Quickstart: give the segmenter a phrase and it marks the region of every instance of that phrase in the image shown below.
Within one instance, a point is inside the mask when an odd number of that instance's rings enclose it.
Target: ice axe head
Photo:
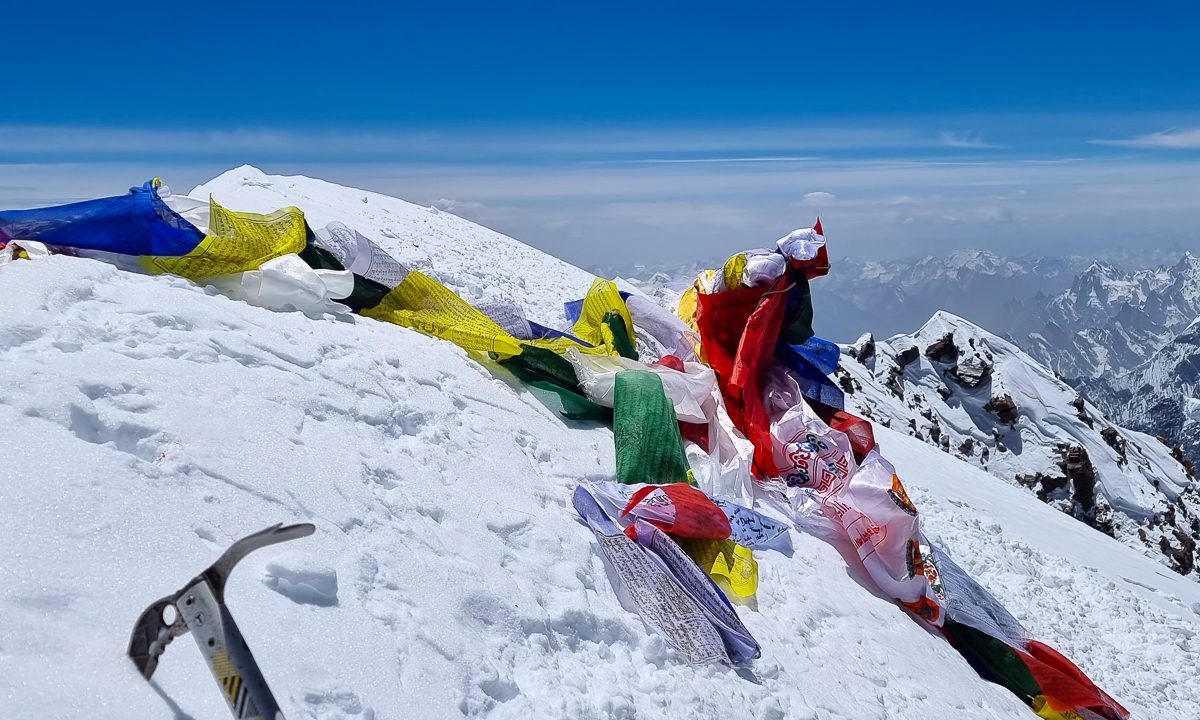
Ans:
[[[174,596],[169,596],[160,599],[145,609],[136,622],[130,641],[128,653],[138,670],[148,681],[157,667],[159,657],[174,638],[187,633],[188,629],[182,618],[174,608]],[[168,625],[164,617],[169,608],[174,615],[173,622]]]
[[[286,525],[278,524],[247,536],[234,543],[212,564],[177,592],[156,601],[144,610],[137,620],[129,642],[128,655],[145,678],[150,679],[158,665],[158,659],[172,640],[189,632],[190,627],[180,603],[190,591],[202,584],[223,609],[225,586],[229,576],[238,562],[252,551],[260,548],[313,534],[315,526],[309,523]],[[164,615],[170,611],[174,618],[169,624]]]

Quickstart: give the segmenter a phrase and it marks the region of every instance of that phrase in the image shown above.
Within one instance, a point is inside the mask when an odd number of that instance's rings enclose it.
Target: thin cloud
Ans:
[[[1200,149],[1200,127],[1173,129],[1141,135],[1125,139],[1107,139],[1089,140],[1092,144],[1145,149]]]
[[[451,213],[466,212],[484,209],[485,205],[479,202],[459,200],[448,198],[439,198],[430,204],[434,207]]]
[[[979,149],[993,149],[1000,148],[1001,146],[985,142],[978,134],[968,133],[959,133],[948,131],[942,131],[939,136],[940,144],[946,147],[956,148]]]
[[[932,153],[924,157],[830,156],[809,163],[583,164],[577,156],[529,163],[522,147],[503,157],[478,157],[468,161],[423,156],[396,161],[385,155],[340,157],[332,161],[314,161],[298,153],[281,160],[262,160],[250,147],[236,159],[184,156],[170,150],[173,142],[206,138],[159,135],[153,156],[70,163],[0,161],[0,209],[118,194],[157,175],[180,192],[242,162],[253,161],[269,173],[315,176],[454,211],[577,263],[597,263],[617,256],[646,260],[727,255],[748,245],[768,243],[790,229],[810,222],[815,207],[805,205],[805,193],[829,193],[836,202],[819,208],[825,225],[840,240],[840,252],[879,258],[957,248],[966,242],[1000,252],[1092,252],[1120,246],[1134,233],[1153,246],[1193,242],[1200,215],[1194,199],[1200,191],[1200,156],[1170,157],[1134,153],[1088,158],[984,158],[981,152],[949,162]],[[206,139],[236,150],[258,141],[279,142],[270,136],[234,135]],[[783,152],[715,151],[713,156],[774,158]],[[19,142],[0,127],[0,146]],[[123,136],[117,146],[131,146],[143,138]],[[643,157],[677,159],[661,150]],[[292,136],[315,137],[317,132],[290,131]],[[69,139],[78,147],[86,138],[78,136]]]
[[[770,162],[794,162],[817,161],[822,159],[816,156],[750,156],[748,157],[721,157],[699,158],[652,158],[603,161],[592,161],[586,164],[695,164],[720,163],[747,163]]]
[[[803,205],[808,206],[817,206],[817,207],[830,205],[834,203],[837,196],[833,193],[822,191],[813,191],[803,195],[801,201]]]
[[[583,126],[540,128],[452,128],[436,129],[373,127],[344,128],[234,127],[221,128],[0,125],[0,162],[53,162],[122,161],[156,158],[237,162],[306,161],[366,162],[371,160],[462,162],[497,161],[600,162],[642,164],[774,163],[813,161],[813,152],[894,152],[935,146],[928,135],[908,127],[861,126],[852,129],[811,125],[740,125],[665,127],[590,128]]]

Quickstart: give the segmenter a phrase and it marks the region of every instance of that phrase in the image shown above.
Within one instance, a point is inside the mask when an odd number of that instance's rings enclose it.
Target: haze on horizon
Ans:
[[[712,257],[769,241],[820,214],[843,256],[883,259],[979,247],[1003,254],[1078,254],[1200,247],[1200,49],[1190,37],[1200,14],[1193,6],[1143,8],[1138,15],[1077,3],[1002,7],[770,4],[733,14],[725,4],[613,4],[592,8],[537,2],[516,7],[477,3],[441,8],[293,3],[286,12],[238,4],[124,9],[71,2],[8,8],[10,27],[47,29],[6,34],[7,69],[6,112],[0,118],[0,207],[21,207],[115,194],[156,175],[182,192],[230,167],[251,163],[271,173],[306,174],[439,206],[582,265],[624,262],[667,263]],[[88,66],[76,64],[79,48],[87,48]]]

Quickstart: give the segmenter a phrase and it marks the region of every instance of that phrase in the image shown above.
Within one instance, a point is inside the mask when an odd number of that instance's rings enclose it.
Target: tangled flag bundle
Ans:
[[[737,607],[751,603],[759,581],[754,553],[787,547],[789,527],[771,515],[781,512],[798,527],[851,549],[877,591],[897,601],[915,620],[942,634],[984,678],[1012,690],[1042,718],[1123,720],[1130,714],[1065,657],[1034,639],[992,596],[921,533],[920,514],[865,420],[845,411],[841,389],[828,378],[837,366],[839,348],[813,335],[809,282],[829,273],[826,239],[820,222],[781,238],[772,249],[739,252],[720,268],[700,273],[674,313],[598,279],[585,297],[564,303],[569,331],[533,323],[512,303],[474,307],[433,278],[404,266],[365,236],[337,221],[314,231],[297,207],[262,215],[229,211],[215,202],[170,195],[157,179],[120,196],[34,210],[0,211],[0,261],[62,253],[98,258],[132,270],[188,277],[258,306],[319,314],[353,312],[451,341],[465,350],[486,353],[565,417],[612,424],[617,458],[616,480],[583,483],[575,491],[573,506],[593,534],[624,600],[688,662],[748,664],[760,655],[759,645],[739,619]]]

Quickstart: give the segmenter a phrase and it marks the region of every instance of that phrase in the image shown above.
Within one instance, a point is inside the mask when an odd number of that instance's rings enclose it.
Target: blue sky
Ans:
[[[1131,243],[1163,248],[1200,247],[1200,45],[1194,38],[1200,11],[1183,2],[1110,10],[1093,4],[809,3],[478,3],[436,4],[291,3],[281,10],[264,3],[117,6],[66,2],[4,9],[5,112],[0,115],[0,205],[11,206],[118,193],[147,173],[165,176],[178,190],[240,163],[356,184],[460,213],[583,264],[601,262],[613,254],[652,262],[722,254],[749,245],[762,245],[819,212],[848,255],[883,257],[981,246],[1005,252],[1102,252]]]

